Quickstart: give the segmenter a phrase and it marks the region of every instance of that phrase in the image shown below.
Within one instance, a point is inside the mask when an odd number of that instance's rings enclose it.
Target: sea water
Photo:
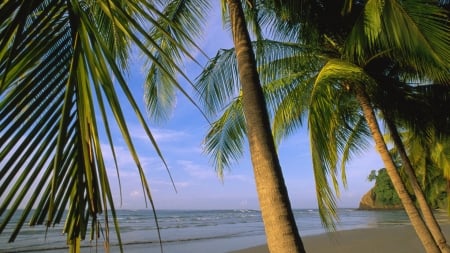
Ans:
[[[254,246],[265,243],[264,228],[260,212],[256,210],[157,210],[157,217],[162,245],[157,232],[157,227],[152,210],[118,210],[118,219],[124,252],[138,253],[149,252],[161,252],[161,246],[164,253],[180,253],[199,252],[222,253]],[[0,252],[8,253],[15,252],[37,252],[58,253],[67,252],[66,237],[61,233],[63,225],[59,224],[46,230],[45,226],[38,226],[30,227],[25,225],[14,243],[8,243],[8,239],[14,228],[17,216],[0,235]],[[408,225],[409,221],[404,211],[400,210],[378,211],[366,211],[354,209],[338,209],[339,219],[336,230],[344,230],[375,227]],[[321,234],[328,231],[322,226],[318,210],[314,209],[295,209],[294,214],[301,236]],[[82,252],[105,252],[103,245],[104,240],[100,238],[92,241],[88,239],[82,242]],[[110,231],[111,252],[119,252],[118,242],[112,222],[110,222]],[[448,218],[445,213],[436,213],[440,223],[448,223]]]

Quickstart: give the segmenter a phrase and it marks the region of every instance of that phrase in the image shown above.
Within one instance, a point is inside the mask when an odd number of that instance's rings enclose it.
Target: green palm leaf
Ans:
[[[318,52],[299,44],[293,44],[264,40],[253,46],[264,48],[264,56],[258,55],[257,60],[264,92],[269,109],[273,113],[274,135],[278,141],[294,132],[302,124],[302,120],[308,115],[315,177],[321,215],[324,225],[329,228],[334,228],[334,222],[337,218],[335,193],[339,194],[338,175],[338,166],[340,162],[342,180],[345,186],[345,165],[352,155],[359,153],[367,147],[367,137],[369,133],[364,120],[355,101],[345,96],[347,91],[334,81],[336,87],[332,89],[324,76],[331,68],[319,73],[320,79],[316,80],[318,71],[323,67],[324,61]],[[239,87],[234,78],[225,78],[236,76],[237,72],[232,57],[234,50],[221,50],[212,60],[200,77],[197,84],[203,95],[202,100],[212,115],[220,112],[220,117],[213,125],[205,139],[205,150],[210,155],[216,169],[221,176],[225,168],[242,155],[243,138],[246,131],[242,114],[241,98],[238,92]],[[359,71],[360,67],[352,66]],[[349,66],[342,66],[343,70]],[[332,179],[332,184],[327,180]]]
[[[196,88],[198,91],[198,95],[203,106],[206,110],[206,113],[210,115],[214,115],[223,110],[229,102],[238,96],[240,89],[238,85],[239,81],[234,49],[230,49],[226,50],[221,50],[211,59],[198,78],[196,82]]]
[[[125,98],[164,163],[162,155],[124,76],[127,70],[129,48],[133,43],[150,59],[155,60],[164,53],[162,46],[150,50],[141,42],[141,38],[158,40],[147,35],[144,26],[151,26],[172,41],[171,46],[187,53],[186,45],[192,46],[193,42],[186,36],[183,40],[165,32],[156,19],[162,12],[158,11],[158,7],[147,1],[72,1],[50,0],[45,1],[7,1],[0,4],[0,93],[0,130],[1,136],[0,151],[0,193],[2,200],[0,211],[2,218],[0,229],[1,234],[15,213],[21,212],[21,217],[10,235],[10,241],[14,241],[26,221],[31,225],[44,224],[48,226],[65,220],[64,230],[71,250],[76,251],[91,228],[91,240],[99,228],[98,223],[104,220],[107,243],[109,239],[109,216],[112,215],[119,242],[120,235],[111,188],[109,184],[106,164],[102,152],[100,134],[105,133],[113,156],[117,173],[119,173],[113,139],[113,126],[117,125],[139,172],[145,197],[155,211],[149,186],[124,115],[121,95]],[[181,70],[176,67],[177,61],[168,61],[166,56],[166,67]],[[193,29],[200,24],[192,24]]]
[[[367,2],[363,14],[357,21],[345,43],[344,56],[359,64],[364,65],[377,58],[389,56],[403,67],[411,67],[421,75],[425,74],[436,80],[449,80],[448,71],[450,55],[450,36],[449,38],[450,28],[447,24],[447,15],[445,10],[432,1],[384,1],[372,0]]]
[[[223,178],[223,171],[227,168],[229,168],[232,162],[236,161],[243,155],[244,145],[244,139],[246,132],[245,121],[243,113],[241,97],[239,97],[229,105],[218,120],[213,123],[205,138],[205,151],[210,155],[217,173],[220,178]]]
[[[156,120],[163,120],[168,118],[175,104],[175,92],[178,88],[193,104],[197,106],[195,101],[189,96],[187,91],[180,85],[175,78],[178,73],[182,76],[192,85],[182,69],[183,64],[182,59],[187,57],[191,59],[195,59],[189,51],[195,50],[202,54],[204,54],[200,48],[195,44],[192,38],[200,38],[201,34],[201,26],[205,21],[204,14],[209,12],[210,7],[208,1],[200,0],[194,0],[186,1],[176,0],[165,4],[164,10],[157,21],[158,26],[151,29],[147,41],[147,46],[154,55],[155,58],[148,62],[148,72],[145,85],[145,99],[149,115]],[[180,42],[183,43],[184,47],[177,46]],[[201,64],[194,60],[195,63]]]
[[[358,154],[367,147],[367,139],[369,132],[363,118],[356,101],[349,95],[347,86],[342,85],[342,81],[358,82],[359,83],[369,80],[362,70],[356,66],[347,63],[343,61],[331,59],[321,69],[316,78],[308,97],[306,98],[309,103],[307,106],[308,112],[308,126],[310,137],[310,142],[316,188],[320,214],[323,222],[326,227],[334,228],[334,220],[338,219],[336,205],[335,195],[340,196],[337,167],[340,162],[341,176],[344,186],[346,185],[345,165],[353,154]]]

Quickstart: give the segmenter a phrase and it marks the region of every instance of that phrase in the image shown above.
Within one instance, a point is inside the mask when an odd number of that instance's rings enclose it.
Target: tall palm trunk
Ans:
[[[426,200],[423,192],[418,182],[416,175],[409,158],[407,154],[397,129],[395,125],[389,116],[384,113],[384,118],[390,132],[391,136],[401,158],[404,170],[408,176],[409,181],[414,192],[425,222],[439,248],[445,253],[450,253],[450,247],[446,244],[446,239],[441,230],[439,224],[438,224],[432,211]]]
[[[355,94],[357,99],[360,104],[374,140],[376,145],[376,148],[380,155],[384,163],[387,172],[398,195],[411,222],[427,253],[437,253],[441,252],[428,229],[409,195],[403,182],[398,172],[387,147],[380,130],[373,108],[370,103],[368,96],[362,87],[358,85],[355,85]]]
[[[270,252],[278,252],[282,253],[287,252],[305,252],[295,221],[289,200],[288,193],[285,185],[272,134],[265,102],[256,67],[256,62],[247,28],[245,19],[240,0],[227,0],[235,49],[237,58],[240,81],[242,86],[243,105],[252,162],[261,211],[266,233],[267,241]]]

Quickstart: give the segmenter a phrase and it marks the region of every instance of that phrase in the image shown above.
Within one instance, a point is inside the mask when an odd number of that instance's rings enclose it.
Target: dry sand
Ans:
[[[410,225],[403,225],[405,226],[378,228],[360,229],[342,231],[314,236],[306,236],[302,238],[305,248],[308,253],[424,253],[425,251],[413,229]],[[233,252],[235,253],[268,253],[267,245],[263,245],[251,248]],[[442,229],[447,238],[450,234],[450,225],[443,225]]]

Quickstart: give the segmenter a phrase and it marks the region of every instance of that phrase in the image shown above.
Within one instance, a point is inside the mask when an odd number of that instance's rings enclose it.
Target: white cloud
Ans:
[[[167,141],[165,142],[172,141],[176,141],[180,139],[188,136],[188,134],[183,131],[179,131],[167,129],[154,129],[153,128],[152,133],[157,141],[160,142]]]
[[[173,142],[178,141],[189,136],[190,135],[183,131],[169,129],[155,128],[150,128],[151,133],[155,139],[157,143],[166,142]],[[149,141],[149,136],[148,138],[147,134],[141,125],[130,125],[130,130],[132,137],[132,138],[141,140],[145,141]]]
[[[254,181],[247,176],[240,174],[232,174],[226,173],[228,174],[224,175],[224,180],[235,180],[245,182],[253,183]]]
[[[217,178],[217,176],[213,169],[209,168],[206,168],[191,161],[185,160],[179,160],[177,163],[181,166],[183,170],[189,174],[192,178],[199,179]]]
[[[183,170],[187,173],[192,180],[206,180],[204,179],[213,180],[220,180],[219,176],[214,169],[210,167],[197,164],[192,161],[184,160],[179,160],[177,163],[181,166]],[[242,174],[232,174],[231,171],[225,171],[224,177],[223,179],[225,184],[228,181],[253,182],[249,177]]]
[[[127,147],[123,146],[115,145],[114,148],[115,153],[119,169],[120,170],[134,168],[136,168],[136,164],[130,152]],[[148,167],[156,168],[161,168],[162,166],[161,160],[157,157],[147,156],[140,154],[138,155],[139,160],[143,168],[150,168]],[[113,169],[115,168],[113,155],[110,148],[109,144],[101,144],[102,154],[104,158],[107,168]]]
[[[129,195],[131,198],[142,197],[143,195],[142,191],[134,190],[130,192]]]

